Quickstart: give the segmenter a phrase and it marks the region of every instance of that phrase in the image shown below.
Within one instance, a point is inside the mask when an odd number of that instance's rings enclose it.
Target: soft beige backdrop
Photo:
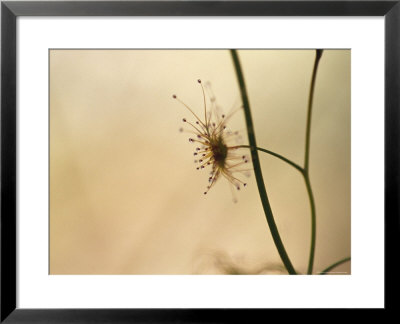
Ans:
[[[262,208],[253,173],[247,181],[249,186],[238,193],[238,204],[233,204],[231,191],[225,179],[221,179],[207,196],[203,195],[208,176],[206,171],[197,171],[193,162],[193,145],[188,142],[188,136],[179,132],[183,117],[192,117],[171,95],[175,93],[198,113],[203,110],[201,89],[196,80],[210,81],[219,104],[227,111],[241,100],[229,52],[225,50],[51,50],[50,55],[50,274],[206,274],[243,272],[250,273],[266,268],[266,273],[280,273],[280,259],[272,240]],[[350,254],[350,92],[350,50],[330,50],[324,51],[317,76],[311,134],[310,175],[316,201],[317,219],[316,272]],[[315,52],[311,50],[239,50],[250,99],[258,146],[273,150],[302,165],[304,157],[305,131],[308,93]],[[260,153],[264,178],[276,221],[288,253],[296,269],[304,273],[307,267],[310,241],[310,211],[305,185],[298,171],[273,157]],[[245,130],[244,117],[240,111],[230,122],[231,129]],[[350,263],[335,270],[350,273]]]

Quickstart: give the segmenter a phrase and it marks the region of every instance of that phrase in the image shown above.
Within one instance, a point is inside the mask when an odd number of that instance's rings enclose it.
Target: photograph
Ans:
[[[72,49],[50,48],[49,57],[49,275],[351,275],[351,49]]]
[[[400,1],[319,1],[190,1],[28,1],[6,0],[1,2],[1,245],[0,322],[15,323],[140,323],[255,322],[273,312],[328,310],[369,310],[396,312],[395,292],[398,279],[394,272],[399,243],[399,113]]]

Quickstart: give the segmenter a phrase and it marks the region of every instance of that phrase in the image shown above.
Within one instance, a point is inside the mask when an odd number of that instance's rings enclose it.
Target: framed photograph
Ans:
[[[302,309],[361,309],[394,310],[394,292],[399,282],[394,270],[399,247],[399,70],[400,1],[41,1],[1,1],[1,323],[52,322],[56,323],[227,322],[252,322],[273,310]]]

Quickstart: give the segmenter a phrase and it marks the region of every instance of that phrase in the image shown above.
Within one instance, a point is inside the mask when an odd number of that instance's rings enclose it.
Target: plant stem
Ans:
[[[303,176],[306,186],[310,204],[311,212],[311,236],[310,251],[308,269],[307,274],[312,274],[315,251],[316,235],[316,211],[314,198],[308,173],[304,171]]]
[[[310,203],[311,211],[311,238],[309,259],[308,268],[307,274],[312,274],[315,253],[316,233],[316,215],[315,204],[310,181],[309,174],[309,167],[310,145],[311,122],[313,99],[314,95],[315,83],[319,62],[323,52],[323,50],[316,50],[316,53],[309,94],[307,119],[306,132],[305,155],[304,162],[304,170],[303,174],[306,185]]]
[[[324,275],[326,274],[334,268],[342,264],[351,260],[351,259],[352,258],[348,257],[346,258],[345,258],[333,264],[322,271],[321,270],[320,275]]]
[[[255,149],[266,153],[276,157],[282,160],[295,168],[303,174],[303,168],[298,165],[290,160],[279,154],[269,150],[258,147],[255,147]],[[237,146],[234,147],[238,148],[251,148],[251,146],[247,145],[241,145]]]
[[[316,76],[319,63],[323,50],[316,50],[316,53],[314,65],[311,82],[309,94],[308,105],[307,122],[306,133],[305,154],[304,164],[304,168],[308,173],[309,163],[310,140],[311,126],[312,108],[314,93]]]
[[[255,176],[261,200],[269,228],[280,257],[289,274],[297,274],[287,254],[279,234],[268,198],[263,178],[259,159],[257,150],[255,149],[257,146],[248,98],[244,78],[242,72],[240,62],[236,50],[230,50],[233,61],[240,89],[244,110],[247,130]]]

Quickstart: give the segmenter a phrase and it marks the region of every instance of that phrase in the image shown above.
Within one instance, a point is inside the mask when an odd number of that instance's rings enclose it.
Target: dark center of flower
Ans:
[[[227,157],[228,149],[222,137],[223,136],[218,136],[211,144],[211,148],[213,156],[215,162],[219,167],[223,168]]]

